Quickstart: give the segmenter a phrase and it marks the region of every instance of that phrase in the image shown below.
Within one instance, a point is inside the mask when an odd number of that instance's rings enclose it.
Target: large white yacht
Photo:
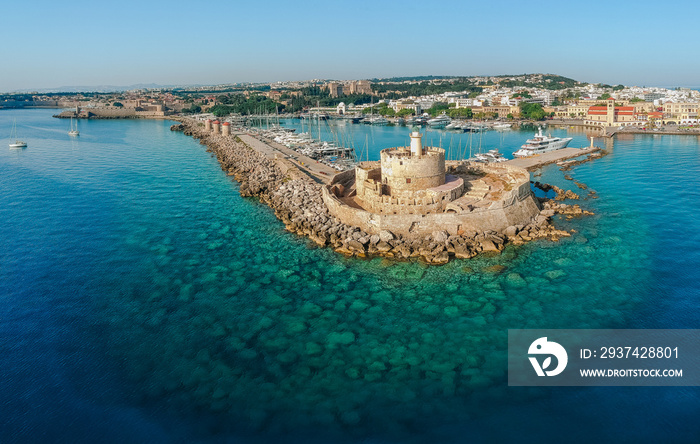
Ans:
[[[525,157],[565,148],[574,138],[565,138],[553,137],[550,135],[545,136],[542,131],[541,126],[534,138],[526,140],[526,144],[522,145],[520,149],[512,154],[516,157]]]
[[[381,116],[374,116],[369,119],[369,123],[373,125],[387,125],[389,121],[385,118]]]
[[[430,127],[437,128],[443,128],[448,124],[452,121],[451,120],[446,114],[443,114],[439,116],[428,120],[427,123]]]

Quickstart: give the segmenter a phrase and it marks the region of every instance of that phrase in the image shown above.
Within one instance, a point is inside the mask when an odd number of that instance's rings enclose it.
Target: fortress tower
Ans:
[[[439,147],[422,147],[422,136],[420,132],[415,131],[410,134],[410,146],[385,149],[380,152],[380,163],[378,168],[376,162],[366,162],[357,166],[355,171],[356,179],[355,183],[357,196],[364,207],[379,213],[392,213],[397,214],[401,212],[422,213],[442,210],[446,204],[460,196],[464,190],[464,184],[461,178],[446,175],[445,158],[445,151]]]

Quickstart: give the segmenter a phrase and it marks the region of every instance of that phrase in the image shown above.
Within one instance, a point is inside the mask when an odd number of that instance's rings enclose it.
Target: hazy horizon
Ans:
[[[170,1],[74,2],[70,5],[40,0],[30,3],[6,4],[6,16],[13,20],[0,30],[5,42],[0,52],[6,62],[0,69],[0,92],[45,90],[73,86],[156,84],[163,85],[210,85],[254,82],[297,81],[323,78],[344,80],[427,75],[467,76],[530,73],[552,73],[591,83],[622,84],[630,86],[699,85],[695,75],[700,63],[684,46],[695,39],[693,18],[700,6],[686,1],[674,4],[683,14],[660,14],[651,2],[637,2],[632,9],[627,2],[591,0],[584,5],[548,1],[539,2],[536,8],[520,2],[502,2],[490,4],[446,1],[436,6],[410,0],[378,2],[272,2],[225,5]],[[673,40],[657,38],[663,30],[673,31]]]

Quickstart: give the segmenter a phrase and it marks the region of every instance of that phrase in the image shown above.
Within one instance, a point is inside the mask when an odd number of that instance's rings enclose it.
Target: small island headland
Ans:
[[[183,117],[171,129],[196,138],[217,156],[223,170],[240,182],[240,194],[245,197],[256,197],[273,209],[288,231],[308,237],[320,246],[329,247],[342,254],[362,257],[381,256],[399,259],[417,258],[431,264],[444,264],[452,258],[470,258],[482,253],[499,253],[508,243],[517,244],[544,238],[555,240],[571,234],[553,227],[551,217],[558,213],[576,217],[586,213],[577,205],[570,206],[553,200],[536,197],[531,191],[529,174],[525,169],[508,165],[489,165],[463,161],[445,161],[443,149],[422,146],[419,133],[412,133],[412,146],[382,150],[380,162],[363,162],[353,169],[335,175],[315,177],[312,170],[248,134],[232,132],[229,125],[214,125]]]

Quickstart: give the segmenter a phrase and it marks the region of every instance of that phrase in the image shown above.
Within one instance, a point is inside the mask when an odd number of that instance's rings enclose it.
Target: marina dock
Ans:
[[[587,147],[585,148],[566,148],[548,152],[530,157],[518,158],[506,161],[505,164],[524,168],[530,171],[534,170],[546,165],[573,158],[590,154],[601,150],[597,147]]]

